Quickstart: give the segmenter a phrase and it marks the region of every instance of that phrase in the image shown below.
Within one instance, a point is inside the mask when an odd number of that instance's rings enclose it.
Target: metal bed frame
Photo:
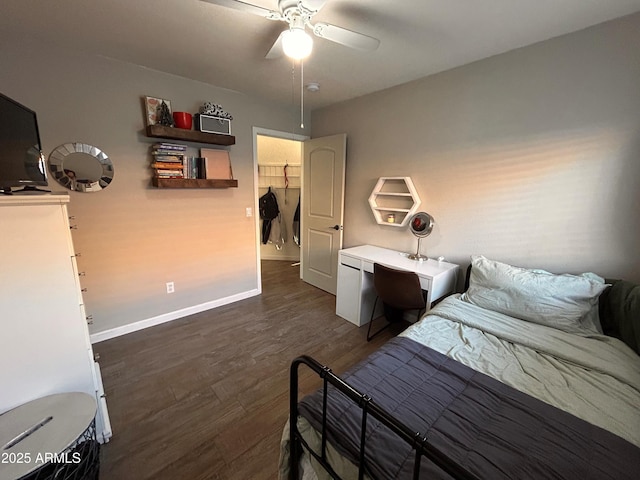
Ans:
[[[332,478],[342,480],[328,462],[326,453],[327,439],[327,392],[329,383],[341,392],[360,407],[362,414],[358,469],[358,479],[363,480],[367,469],[365,459],[366,429],[369,414],[390,429],[403,441],[409,444],[416,453],[413,471],[413,480],[419,480],[420,474],[421,458],[424,456],[455,479],[464,480],[478,480],[478,477],[453,461],[444,453],[430,443],[427,437],[411,429],[396,419],[382,408],[370,397],[359,392],[335,374],[328,368],[309,356],[305,355],[295,358],[291,365],[290,374],[290,416],[289,420],[290,434],[290,480],[299,480],[299,460],[304,448],[329,474]],[[323,379],[323,404],[321,438],[321,450],[319,454],[312,449],[304,439],[298,430],[297,424],[298,412],[298,369],[301,364],[306,365]]]

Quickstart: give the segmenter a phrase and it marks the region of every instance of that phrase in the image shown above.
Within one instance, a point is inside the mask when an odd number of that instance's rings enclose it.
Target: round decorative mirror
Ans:
[[[433,229],[434,221],[432,216],[425,212],[418,212],[411,217],[409,223],[409,227],[411,231],[418,239],[418,244],[416,252],[408,255],[409,259],[420,261],[428,260],[428,257],[420,254],[420,245],[421,239],[430,235]]]
[[[101,190],[107,187],[112,181],[114,174],[113,164],[107,155],[97,147],[82,143],[67,143],[54,148],[49,157],[49,169],[54,179],[64,187],[74,191],[83,192],[92,192]]]

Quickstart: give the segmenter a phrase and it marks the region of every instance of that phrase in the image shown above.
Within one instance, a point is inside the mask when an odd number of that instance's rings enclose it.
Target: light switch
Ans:
[[[252,209],[251,207],[247,207],[245,213],[246,211],[246,217],[252,217],[253,213],[252,214]]]

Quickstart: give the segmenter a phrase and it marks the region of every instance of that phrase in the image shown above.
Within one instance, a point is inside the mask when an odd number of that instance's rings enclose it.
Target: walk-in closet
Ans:
[[[260,211],[260,254],[261,260],[284,260],[294,262],[300,262],[300,235],[299,206],[301,191],[302,142],[294,140],[261,135],[257,135],[258,190]],[[274,199],[277,205],[277,215],[273,206]]]

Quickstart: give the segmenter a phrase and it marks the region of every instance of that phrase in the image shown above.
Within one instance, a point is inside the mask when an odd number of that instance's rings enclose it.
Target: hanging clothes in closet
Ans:
[[[273,221],[279,216],[280,212],[278,205],[277,198],[271,188],[269,187],[268,192],[259,198],[259,213],[262,221],[261,240],[263,244],[267,244],[270,237]]]
[[[300,196],[298,202],[294,215],[293,220],[293,239],[297,246],[301,246],[300,239]]]
[[[282,213],[279,208],[277,196],[270,186],[268,192],[259,199],[259,205],[260,217],[263,222],[261,232],[261,242],[264,244],[273,244],[277,250],[281,250],[284,246],[286,235],[286,228],[282,218]]]
[[[268,243],[274,244],[276,250],[281,250],[284,246],[286,235],[286,227],[282,217],[282,212],[279,212],[277,217],[272,220],[271,231],[269,236]]]

